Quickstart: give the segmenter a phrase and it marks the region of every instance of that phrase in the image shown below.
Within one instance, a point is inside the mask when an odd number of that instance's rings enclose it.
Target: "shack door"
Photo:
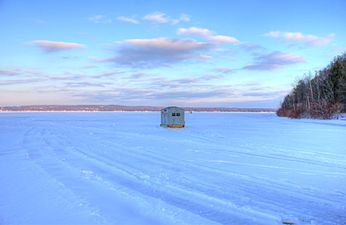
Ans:
[[[172,124],[177,124],[177,113],[176,112],[172,112],[172,118],[171,116],[172,120],[171,119]]]

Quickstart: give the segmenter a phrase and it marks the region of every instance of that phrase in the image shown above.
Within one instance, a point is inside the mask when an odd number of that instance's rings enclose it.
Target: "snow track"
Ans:
[[[346,121],[293,120],[278,118],[274,114],[247,113],[201,113],[187,114],[187,129],[165,129],[158,126],[160,117],[158,113],[2,113],[0,117],[1,132],[0,137],[0,224],[185,224],[280,224],[281,218],[294,218],[300,224],[322,224],[331,225],[346,224]]]

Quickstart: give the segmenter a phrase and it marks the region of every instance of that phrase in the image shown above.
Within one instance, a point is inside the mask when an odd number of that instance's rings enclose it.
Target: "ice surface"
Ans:
[[[346,224],[346,121],[298,120],[279,118],[270,113],[200,113],[186,114],[186,129],[169,129],[160,127],[160,113],[0,113],[0,224],[60,224],[117,224],[121,225],[134,224],[187,224],[191,225],[216,224],[280,224],[284,221],[293,221],[297,224],[313,224],[334,225]]]

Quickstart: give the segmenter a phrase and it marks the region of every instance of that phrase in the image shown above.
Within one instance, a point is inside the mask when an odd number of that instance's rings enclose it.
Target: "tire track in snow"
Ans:
[[[107,195],[108,191],[102,190],[106,187],[94,187],[96,186],[100,186],[99,179],[96,183],[92,180],[84,179],[86,174],[82,171],[90,171],[91,167],[99,163],[93,159],[90,165],[90,158],[88,159],[84,156],[80,154],[74,155],[69,154],[65,151],[61,151],[62,146],[66,146],[62,139],[53,135],[45,129],[37,129],[41,131],[32,132],[29,137],[32,141],[33,134],[37,135],[41,138],[36,137],[35,142],[40,143],[40,147],[45,150],[40,157],[33,157],[32,160],[44,170],[54,179],[58,181],[66,188],[73,192],[80,200],[81,204],[89,208],[90,213],[100,217],[102,222],[105,219],[113,222],[117,220],[114,216],[114,210],[118,211],[118,215],[121,214],[125,215],[129,212],[126,211],[126,203],[120,207],[115,207],[121,200],[116,197],[112,197],[112,193]],[[141,215],[129,208],[127,210],[131,212],[132,216],[136,215],[133,220],[139,220],[134,224],[137,224],[143,221],[149,220],[148,224],[157,224],[153,218],[142,218],[146,214]],[[111,189],[108,185],[108,190],[116,191],[123,195],[127,196],[128,200],[134,205],[138,204],[133,196],[129,195],[117,187],[112,186]],[[99,198],[103,198],[102,204],[97,203],[98,199],[89,195],[89,189],[94,190],[93,195],[95,195]],[[114,207],[108,207],[104,205],[107,202],[112,203]],[[167,217],[164,223],[159,224],[170,224],[169,220]],[[35,150],[28,145],[25,145],[31,150]],[[99,167],[95,167],[96,172]],[[78,187],[74,186],[78,182]],[[103,223],[109,224],[110,222],[104,222]],[[182,224],[183,220],[178,223]],[[103,180],[102,183],[107,182]],[[129,176],[127,173],[125,176]],[[120,220],[119,223],[123,223]]]
[[[176,207],[180,208],[207,219],[223,224],[233,221],[239,224],[247,224],[254,221],[251,217],[244,219],[243,213],[237,215],[237,213],[230,213],[231,211],[238,210],[237,207],[232,207],[229,213],[222,210],[223,206],[217,210],[213,206],[220,204],[211,203],[210,205],[201,203],[204,202],[210,197],[203,195],[196,200],[191,200],[181,196],[189,196],[189,198],[193,197],[193,192],[187,194],[184,190],[175,188],[169,191],[155,188],[149,183],[144,183],[132,178],[128,174],[120,175],[119,171],[116,172],[114,167],[107,167],[101,160],[101,162],[92,158],[78,156],[76,159],[80,162],[77,164],[84,164],[85,167],[92,171],[103,179],[102,177],[106,177],[108,181],[115,182],[135,192],[160,200]],[[66,146],[66,143],[60,143],[58,141],[55,143],[48,143],[50,147],[54,149],[58,146]],[[48,140],[63,140],[58,138],[50,136]],[[52,172],[48,165],[42,165],[47,169],[50,174]],[[56,164],[54,170],[58,170],[59,167]],[[179,195],[175,194],[179,192],[184,192]],[[266,216],[272,219],[271,216],[267,215]],[[72,166],[72,168],[78,168],[78,166],[76,167]],[[215,199],[211,200],[215,202]]]
[[[77,145],[78,146],[76,154],[71,156],[70,153],[58,154],[57,153],[56,157],[63,157],[67,156],[65,164],[57,162],[58,166],[53,170],[47,166],[46,169],[54,176],[58,178],[60,175],[53,172],[62,168],[66,168],[68,163],[72,169],[77,171],[80,166],[83,165],[87,168],[94,169],[91,171],[95,171],[95,176],[99,176],[99,178],[106,182],[113,187],[117,187],[114,181],[119,175],[120,183],[123,187],[128,188],[127,184],[130,184],[130,189],[135,192],[158,199],[164,199],[172,197],[174,202],[177,207],[182,204],[193,204],[189,206],[193,207],[194,203],[194,200],[190,203],[183,202],[190,199],[188,199],[190,195],[196,194],[197,204],[208,205],[207,203],[208,196],[205,196],[205,193],[211,193],[212,197],[212,202],[211,206],[219,206],[226,203],[214,203],[218,200],[229,200],[223,196],[216,196],[213,191],[214,187],[209,184],[208,188],[203,189],[204,185],[203,183],[192,184],[189,189],[185,186],[180,186],[176,187],[171,183],[172,186],[168,193],[174,196],[165,195],[166,193],[156,189],[158,187],[153,187],[153,185],[157,185],[159,184],[147,182],[145,187],[137,187],[138,190],[132,188],[131,184],[135,185],[139,185],[143,183],[143,180],[137,180],[141,177],[135,176],[140,168],[133,167],[131,164],[125,164],[118,161],[113,163],[105,163],[109,152],[105,152],[103,156],[97,158],[99,152],[93,152],[91,147],[97,147],[101,145],[93,145],[88,149],[81,148]],[[195,181],[202,180],[203,175],[220,175],[222,170],[218,170],[214,168],[208,168],[208,166],[202,166],[194,164],[196,162],[183,162],[177,162],[176,168],[171,166],[170,171],[181,166],[186,167],[186,170],[195,170],[200,172],[189,175],[190,181]],[[267,190],[267,193],[262,196],[256,198],[259,199],[265,199],[266,196],[275,195],[273,196],[287,195],[287,193],[282,193],[282,186],[278,186],[271,189],[268,185],[268,183],[262,182],[262,183],[252,177],[249,177],[249,182],[251,178],[256,184],[258,184],[257,188],[261,190]],[[245,192],[235,193],[238,194],[242,194],[254,196],[259,194],[258,190],[256,191],[253,190],[257,187],[253,187],[254,189],[246,189],[246,185],[249,185],[251,188],[251,184],[246,182],[240,182],[243,180],[248,178],[242,177],[238,179],[238,180],[231,176],[227,176],[223,174],[222,177],[226,179],[234,179],[233,182],[239,182],[238,186],[237,188],[242,190]],[[135,155],[136,151],[134,148],[134,152],[127,154],[121,155],[130,159],[137,158],[139,162],[141,160],[145,160],[149,163],[157,163],[160,161],[160,152],[151,151],[151,156],[156,154],[159,156],[151,160],[147,160],[150,158],[150,154],[144,155],[143,153]],[[63,132],[63,136],[62,136],[57,139],[61,141],[61,146],[66,146],[66,141],[72,138],[73,134],[67,130],[56,130],[55,133]],[[174,160],[167,160],[163,163],[159,165],[168,169],[166,166],[174,162]],[[206,218],[209,216],[214,217],[219,215],[211,213],[211,215],[208,214],[208,210],[202,208]],[[94,142],[99,143],[105,142],[105,140],[100,138],[96,134],[95,137]],[[42,137],[45,137],[50,140],[52,139],[56,139],[57,137],[42,133]],[[52,145],[52,151],[56,151],[53,149],[60,144],[58,143],[45,143],[48,145]],[[123,171],[127,170],[127,174],[123,174],[117,170],[119,169]],[[303,201],[312,201],[317,203],[319,199],[311,200],[312,199]],[[195,179],[190,178],[191,175],[200,176]],[[118,152],[123,150],[129,147],[131,145],[127,145],[125,148],[121,148]],[[87,150],[92,150],[91,154],[85,154]],[[174,197],[175,192],[180,194],[178,195],[178,199]],[[71,148],[76,147],[75,143],[70,144]],[[290,197],[291,193],[294,195],[294,190],[286,197]],[[222,152],[223,146],[220,145],[220,152]],[[113,146],[108,142],[104,144],[106,145]],[[158,198],[155,194],[155,192],[159,192]],[[54,130],[54,126],[48,129],[50,130]],[[76,163],[76,160],[80,160],[80,163]],[[328,221],[324,221],[324,225],[328,223]],[[70,124],[66,125],[64,126],[70,127]],[[184,196],[183,200],[179,199],[183,197],[180,196]],[[128,175],[131,173],[134,177]],[[272,191],[277,194],[270,193]],[[238,204],[235,208],[239,208]],[[111,161],[112,157],[111,158],[107,161]],[[114,167],[117,163],[117,168]],[[269,201],[268,205],[272,204]],[[52,124],[55,126],[59,124]],[[115,145],[114,148],[119,147]],[[216,147],[215,150],[219,150]],[[240,152],[234,152],[237,154]],[[33,155],[33,159],[36,157]],[[165,156],[161,157],[161,158],[165,158]],[[167,188],[166,186],[161,188]],[[293,207],[297,210],[297,207]],[[318,209],[317,212],[321,212]],[[254,212],[253,215],[257,215]],[[232,214],[228,214],[229,217]],[[171,200],[167,200],[170,205],[169,201]],[[193,193],[188,193],[191,191]],[[254,191],[252,194],[251,191]],[[226,185],[227,183],[223,184]]]
[[[235,215],[229,216],[227,217],[227,214],[217,213],[210,209],[203,208],[203,204],[202,206],[199,205],[203,198],[196,202],[196,207],[193,207],[189,201],[186,202],[186,199],[181,199],[171,194],[178,191],[179,189],[184,188],[185,192],[187,190],[186,187],[175,187],[172,191],[168,193],[153,189],[153,187],[149,185],[149,187],[146,186],[142,187],[140,182],[135,181],[127,179],[125,175],[120,177],[113,174],[109,174],[106,169],[101,169],[105,164],[105,160],[101,158],[96,155],[89,155],[84,152],[85,158],[92,163],[93,159],[98,161],[100,166],[96,167],[91,165],[87,167],[94,167],[92,171],[99,171],[98,174],[102,174],[103,177],[106,173],[109,180],[116,180],[116,182],[126,187],[132,187],[129,189],[132,189],[143,194],[148,195],[152,197],[161,199],[160,196],[169,196],[167,197],[162,197],[165,201],[178,207],[182,207],[186,210],[191,207],[197,210],[191,212],[196,213],[196,211],[202,212],[203,215],[209,215],[208,219],[212,215],[216,216],[216,218],[221,217],[226,217],[228,218],[235,217]],[[287,195],[289,193],[285,193],[286,196],[286,200],[281,199],[282,202],[289,202],[287,199],[291,199],[290,201],[294,202],[300,199],[295,196],[298,193],[294,193]],[[191,191],[197,191],[203,195],[203,193],[214,193],[215,191],[208,189],[201,190],[196,188],[196,185],[191,187],[195,189]],[[201,171],[201,174],[204,174],[206,168],[200,167],[194,167],[196,166],[191,167],[189,164],[184,166],[190,166],[189,170],[190,169],[196,171]],[[117,163],[108,163],[107,166],[111,166],[110,171],[114,170],[113,165]],[[269,188],[268,195],[272,195],[273,188]],[[266,205],[271,205],[271,204],[275,205],[275,202],[266,202],[265,206]],[[123,169],[130,166],[128,165],[120,165]],[[245,188],[246,192],[244,193],[250,194],[250,190]],[[207,212],[209,209],[214,213],[208,214]],[[188,205],[187,209],[180,205]],[[239,206],[235,206],[235,208],[239,210]],[[257,192],[251,194],[255,195],[259,193]],[[165,167],[165,164],[161,165]],[[158,192],[160,194],[154,194]],[[302,196],[302,200],[305,196]],[[324,211],[321,209],[321,213]],[[296,215],[299,212],[295,212]],[[219,222],[221,220],[215,220]],[[248,185],[247,183],[243,186]],[[226,196],[221,196],[224,198]],[[141,157],[137,155],[137,157]],[[134,169],[130,169],[130,171],[132,170]],[[276,191],[278,190],[273,189]],[[278,187],[281,188],[283,187]],[[322,199],[317,199],[320,200]]]

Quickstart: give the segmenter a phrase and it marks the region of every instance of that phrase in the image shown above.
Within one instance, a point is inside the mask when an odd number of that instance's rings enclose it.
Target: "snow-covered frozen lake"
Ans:
[[[183,129],[160,128],[160,113],[70,113],[0,113],[0,224],[36,224],[48,225],[109,224],[123,225],[134,224],[162,225],[179,224],[193,225],[214,224],[282,224],[282,219],[289,218],[299,224],[310,224],[337,225],[346,224],[346,121],[298,120],[279,118],[270,113],[200,113],[186,114],[187,127]]]

